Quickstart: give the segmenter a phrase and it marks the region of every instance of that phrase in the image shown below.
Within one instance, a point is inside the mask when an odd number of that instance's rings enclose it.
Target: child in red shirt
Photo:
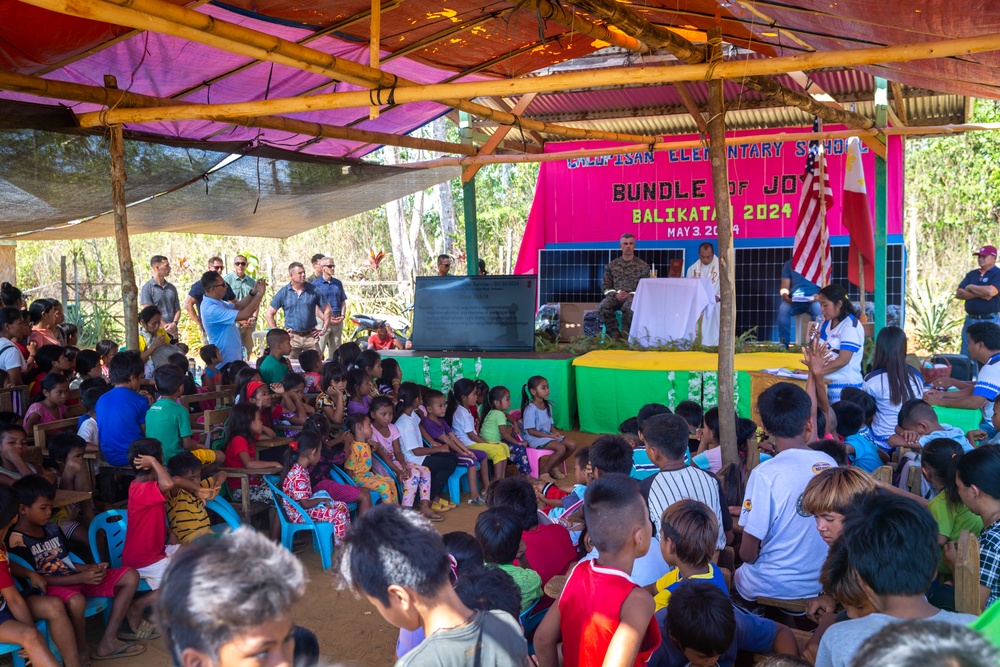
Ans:
[[[563,667],[600,667],[605,664],[644,666],[661,641],[659,626],[653,618],[654,601],[650,594],[633,582],[630,577],[634,561],[647,553],[650,545],[651,529],[647,508],[636,481],[623,474],[602,475],[586,490],[584,511],[590,539],[599,552],[598,559],[580,563],[573,569],[557,602],[546,615],[535,634],[534,643],[540,667],[559,667],[557,644],[563,643]],[[606,656],[614,658],[610,663],[605,661]]]
[[[139,472],[128,488],[128,520],[122,556],[122,567],[136,569],[153,591],[146,604],[153,602],[172,554],[179,548],[178,544],[167,545],[166,496],[174,486],[173,480],[162,464],[162,445],[157,439],[143,438],[133,441],[129,446],[128,459]]]

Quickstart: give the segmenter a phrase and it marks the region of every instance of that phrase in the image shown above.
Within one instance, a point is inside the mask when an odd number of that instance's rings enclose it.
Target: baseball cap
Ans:
[[[975,255],[990,255],[996,257],[998,254],[997,248],[991,245],[981,247],[981,248],[973,254]]]

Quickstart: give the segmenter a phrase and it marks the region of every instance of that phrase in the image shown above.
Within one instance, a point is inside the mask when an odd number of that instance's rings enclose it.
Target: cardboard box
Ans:
[[[598,303],[575,302],[560,302],[560,326],[558,339],[562,342],[566,342],[573,338],[577,338],[584,335],[583,328],[583,320],[586,312],[592,310],[596,311],[599,305]]]

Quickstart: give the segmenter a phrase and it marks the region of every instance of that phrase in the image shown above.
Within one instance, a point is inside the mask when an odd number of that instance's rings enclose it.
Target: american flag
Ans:
[[[827,208],[833,204],[832,191],[828,173],[823,164],[824,157],[821,142],[813,140],[809,142],[808,155],[802,185],[794,244],[792,268],[808,280],[822,287],[830,283],[831,255],[828,231],[825,218]],[[813,127],[813,133],[820,132],[820,122],[816,117]],[[822,202],[820,192],[820,172],[822,176]]]

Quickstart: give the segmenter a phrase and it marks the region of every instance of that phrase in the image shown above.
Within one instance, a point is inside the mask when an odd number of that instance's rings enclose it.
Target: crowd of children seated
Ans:
[[[269,505],[271,538],[277,538],[279,512],[291,523],[330,523],[340,585],[365,597],[388,622],[400,628],[397,664],[522,665],[531,653],[542,667],[603,665],[726,666],[749,654],[782,655],[771,664],[862,665],[896,650],[892,636],[966,637],[947,646],[996,659],[997,624],[1000,594],[1000,445],[994,444],[992,401],[982,429],[968,433],[943,423],[923,397],[923,378],[905,364],[906,339],[900,330],[888,326],[876,340],[873,371],[857,386],[838,387],[834,402],[823,389],[827,356],[818,340],[804,350],[808,387],[778,382],[756,397],[757,422],[738,418],[735,443],[724,442],[719,409],[690,402],[645,405],[614,434],[601,435],[585,448],[554,426],[548,379],[532,375],[517,387],[489,386],[487,378],[459,378],[444,392],[412,382],[395,360],[347,342],[328,363],[306,352],[293,365],[287,331],[271,330],[258,363],[232,362],[220,370],[218,349],[203,347],[204,373],[196,379],[184,354],[163,354],[155,312],[143,312],[147,332],[141,351],[122,351],[111,341],[77,351],[54,303],[41,303],[25,317],[18,308],[0,308],[0,365],[4,387],[27,384],[26,402],[0,418],[0,641],[20,643],[34,665],[59,664],[33,623],[42,618],[65,665],[138,655],[160,633],[149,613],[176,563],[191,565],[217,537],[208,509],[215,498]],[[93,560],[105,547],[91,544],[86,529],[96,516],[93,501],[60,506],[58,493],[90,490],[96,465],[120,482],[128,520],[118,568]],[[956,572],[964,566],[958,544],[965,531],[979,538],[980,616],[957,613]],[[472,531],[441,534],[433,527],[456,507],[459,477],[466,483],[465,499],[479,513]],[[198,430],[197,415],[215,407],[191,395],[222,389],[234,397],[221,431]],[[86,599],[108,597],[109,622],[91,647],[85,629]],[[73,424],[47,434],[44,457],[31,446],[37,429],[65,420]],[[1000,349],[1000,327],[980,325],[973,333],[989,349]],[[876,482],[872,475],[887,465],[893,482]],[[919,466],[921,484],[910,484],[908,470]],[[722,457],[732,443],[737,461]]]

